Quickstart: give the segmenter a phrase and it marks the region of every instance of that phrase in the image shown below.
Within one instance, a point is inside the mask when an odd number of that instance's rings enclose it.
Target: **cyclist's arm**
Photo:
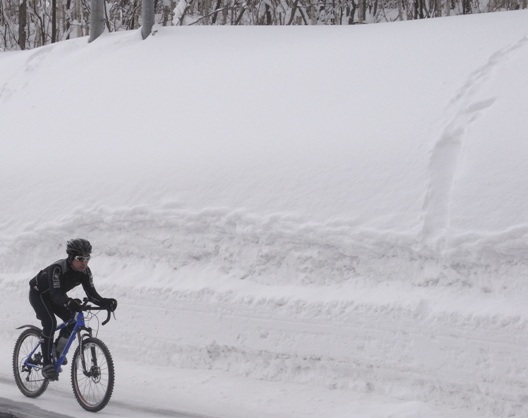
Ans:
[[[51,266],[51,274],[48,274],[49,285],[50,291],[50,296],[53,303],[60,306],[66,306],[69,298],[66,293],[62,288],[60,278],[62,273],[62,269],[59,265]]]
[[[104,304],[104,297],[100,296],[95,287],[93,281],[93,277],[90,269],[87,269],[86,276],[82,282],[83,288],[90,302],[100,306]]]

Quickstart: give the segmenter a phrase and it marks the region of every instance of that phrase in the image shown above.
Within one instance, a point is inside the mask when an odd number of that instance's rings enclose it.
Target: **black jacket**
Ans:
[[[69,298],[66,293],[75,287],[81,284],[90,302],[100,305],[104,304],[104,299],[99,295],[94,286],[92,274],[89,268],[82,272],[73,270],[67,259],[63,259],[54,263],[42,270],[29,282],[30,286],[44,296],[50,297],[52,303],[61,306],[65,306]]]

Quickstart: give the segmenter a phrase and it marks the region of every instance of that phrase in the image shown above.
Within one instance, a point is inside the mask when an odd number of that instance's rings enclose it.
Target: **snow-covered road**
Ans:
[[[99,416],[252,417],[350,417],[483,418],[521,413],[525,399],[523,375],[528,366],[528,360],[522,354],[528,343],[527,320],[519,315],[525,307],[508,304],[507,312],[499,313],[500,300],[471,300],[469,295],[436,292],[427,296],[427,289],[356,289],[353,297],[340,298],[338,294],[314,294],[300,288],[295,296],[284,293],[280,298],[260,292],[254,295],[247,289],[215,291],[206,287],[183,291],[154,289],[128,290],[115,286],[102,291],[116,295],[121,302],[116,319],[100,330],[99,336],[110,346],[116,366],[116,383],[112,400]],[[69,370],[38,399],[31,400],[23,397],[9,377],[11,364],[5,356],[0,363],[2,397],[18,402],[30,403],[44,410],[80,417],[92,415],[78,406],[71,389]],[[22,290],[10,294],[12,315],[2,321],[2,352],[10,352],[17,334],[15,319],[31,316]]]

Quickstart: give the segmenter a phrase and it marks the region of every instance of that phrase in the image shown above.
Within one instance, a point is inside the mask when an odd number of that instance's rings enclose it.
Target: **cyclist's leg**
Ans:
[[[64,322],[67,322],[73,319],[75,313],[66,307],[62,307],[54,306],[53,312]],[[70,335],[73,330],[75,324],[73,323],[66,327],[62,328],[59,333],[58,339],[62,337],[67,339]]]
[[[72,323],[67,326],[61,329],[57,338],[54,343],[54,346],[58,357],[62,352],[73,330],[75,323]],[[70,310],[66,308],[55,308],[54,313],[58,316],[65,322],[73,319],[74,313]],[[67,359],[64,359],[63,365],[67,365]]]
[[[51,364],[51,347],[55,328],[57,324],[55,316],[52,310],[51,301],[41,295],[38,291],[31,289],[29,296],[30,303],[35,311],[42,324],[43,332],[42,357],[43,355],[44,365]]]
[[[51,300],[47,297],[43,296],[36,290],[32,289],[30,292],[29,299],[31,304],[42,324],[42,339],[43,341],[41,346],[43,361],[42,373],[45,378],[52,380],[58,379],[58,375],[52,362],[51,353],[54,331],[56,327],[56,319],[54,313],[53,315]]]

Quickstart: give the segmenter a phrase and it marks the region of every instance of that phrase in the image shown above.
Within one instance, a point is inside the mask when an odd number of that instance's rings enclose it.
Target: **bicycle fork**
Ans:
[[[80,359],[82,367],[83,373],[86,377],[96,379],[100,376],[95,346],[86,341],[92,337],[92,331],[90,327],[80,326],[78,335],[79,349]],[[90,359],[91,364],[87,364],[87,361],[85,357],[85,350],[86,344],[89,344],[90,354],[91,354]]]

